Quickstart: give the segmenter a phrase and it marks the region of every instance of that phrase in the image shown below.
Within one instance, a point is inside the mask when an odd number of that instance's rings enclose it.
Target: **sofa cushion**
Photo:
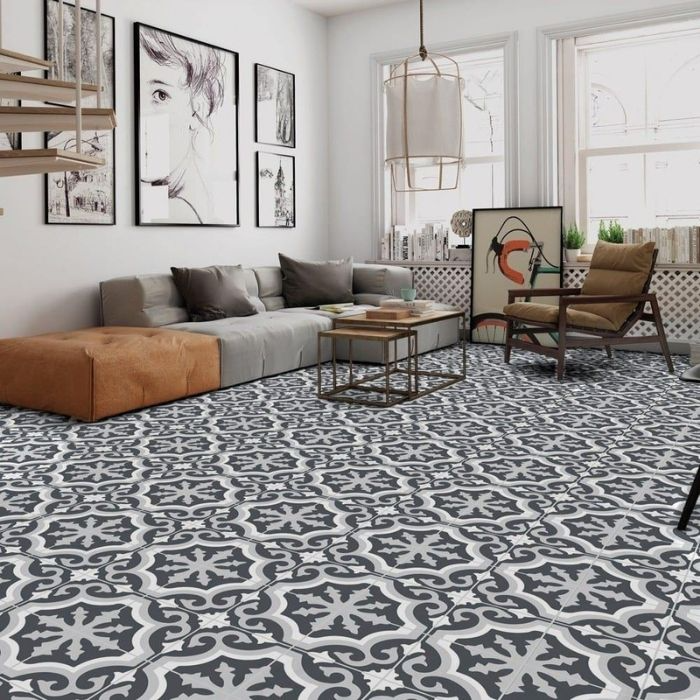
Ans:
[[[261,310],[248,295],[244,271],[241,266],[213,266],[205,268],[170,268],[177,287],[186,304],[190,320],[197,322],[210,321],[223,318],[252,315]]]
[[[642,293],[651,271],[655,246],[654,241],[641,244],[615,244],[599,241],[595,247],[588,274],[582,287],[582,295],[638,295]],[[584,306],[572,306],[571,310],[585,312],[606,318],[610,323],[613,330],[619,330],[638,305],[634,303],[620,303],[618,304],[588,304]]]
[[[337,261],[319,262],[308,262],[295,260],[280,253],[279,257],[283,283],[283,296],[288,307],[306,307],[324,304],[353,302],[353,267],[352,258]]]
[[[260,298],[265,307],[269,311],[275,311],[285,307],[285,301],[283,295],[283,290],[282,273],[280,267],[276,266],[266,266],[253,268],[254,273],[258,284]]]
[[[221,386],[230,386],[315,364],[317,356],[317,335],[319,330],[329,330],[332,326],[332,321],[324,316],[312,313],[276,311],[246,317],[230,318],[201,323],[183,323],[170,326],[173,330],[187,331],[218,337],[221,345]]]

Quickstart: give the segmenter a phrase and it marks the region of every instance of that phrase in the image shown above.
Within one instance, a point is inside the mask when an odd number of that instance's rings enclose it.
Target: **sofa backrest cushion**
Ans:
[[[276,266],[266,266],[262,267],[257,267],[252,270],[256,278],[259,291],[259,296],[267,311],[275,311],[285,307],[285,301],[283,295],[283,288],[282,273],[280,268]]]

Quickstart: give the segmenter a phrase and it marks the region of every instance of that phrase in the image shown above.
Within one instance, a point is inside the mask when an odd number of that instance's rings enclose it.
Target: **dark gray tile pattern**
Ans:
[[[700,523],[698,517],[684,534],[674,529],[700,450],[700,392],[667,375],[659,356],[619,352],[612,363],[596,351],[573,353],[566,382],[555,382],[550,364],[538,358],[519,358],[505,367],[500,347],[470,347],[468,380],[415,402],[383,410],[321,402],[314,397],[314,370],[302,371],[88,425],[49,415],[0,407],[0,697],[10,700],[183,698],[313,700],[573,700],[577,698],[688,700],[700,698]],[[458,365],[458,352],[444,349],[422,362]]]

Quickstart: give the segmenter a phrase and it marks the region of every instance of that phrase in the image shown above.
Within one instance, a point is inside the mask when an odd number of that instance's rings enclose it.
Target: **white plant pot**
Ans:
[[[581,252],[581,249],[565,249],[565,260],[569,263],[573,263],[577,262],[577,259]]]

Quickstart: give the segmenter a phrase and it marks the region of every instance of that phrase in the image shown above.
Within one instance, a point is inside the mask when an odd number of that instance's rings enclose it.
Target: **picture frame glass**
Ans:
[[[476,209],[473,213],[471,314],[470,335],[471,343],[505,344],[506,324],[503,308],[508,302],[508,291],[512,289],[537,289],[561,287],[563,270],[562,257],[562,207],[537,207],[529,208]],[[554,339],[541,334],[537,339],[543,344],[554,345]],[[538,297],[538,303],[558,303],[556,298]]]
[[[143,24],[137,23],[135,27],[137,130],[137,224],[142,225],[176,225],[239,226],[238,144],[238,53]]]
[[[270,153],[258,152],[257,164],[258,226],[262,228],[293,228],[296,224],[295,195],[295,160],[293,156]]]
[[[291,73],[260,64],[256,64],[255,68],[256,86],[256,141],[260,143],[291,148],[296,147],[296,116],[295,93],[295,76]]]

